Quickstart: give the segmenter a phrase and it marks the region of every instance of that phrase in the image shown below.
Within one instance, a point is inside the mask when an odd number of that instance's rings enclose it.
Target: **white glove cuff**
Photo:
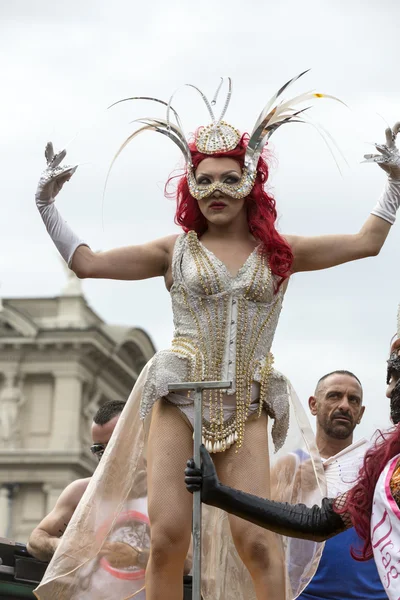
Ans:
[[[71,266],[73,256],[77,248],[82,245],[87,245],[84,241],[79,238],[71,229],[67,223],[60,215],[54,203],[43,202],[37,199],[36,203],[44,223],[48,232],[59,252],[69,267]]]
[[[400,204],[400,179],[394,179],[389,176],[385,187],[377,204],[371,212],[372,214],[381,218],[393,225],[396,219],[396,214]]]

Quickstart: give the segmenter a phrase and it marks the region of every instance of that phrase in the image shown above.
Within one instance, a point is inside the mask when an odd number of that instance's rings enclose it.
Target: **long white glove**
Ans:
[[[392,129],[388,128],[385,132],[386,138],[386,144],[382,145],[378,144],[374,145],[380,154],[368,154],[364,156],[365,162],[373,162],[378,164],[388,175],[387,183],[377,204],[371,213],[387,221],[393,225],[396,218],[396,213],[400,204],[400,153],[395,143],[396,137],[400,130],[400,122],[397,122]]]
[[[65,183],[70,179],[77,169],[77,166],[59,166],[66,155],[65,149],[55,155],[52,143],[50,142],[46,145],[45,156],[47,163],[47,168],[42,174],[40,178],[35,196],[36,204],[48,232],[61,255],[68,265],[70,267],[74,253],[79,246],[87,244],[78,237],[60,215],[54,203],[55,198]]]

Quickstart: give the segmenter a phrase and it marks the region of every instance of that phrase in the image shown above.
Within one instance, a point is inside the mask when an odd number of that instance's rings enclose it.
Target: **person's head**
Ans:
[[[182,153],[186,164],[186,172],[178,183],[177,206],[175,221],[186,232],[192,230],[201,235],[210,225],[226,227],[234,220],[240,219],[240,224],[248,227],[248,232],[261,243],[262,249],[268,255],[269,265],[276,278],[276,289],[290,276],[293,259],[291,247],[277,232],[275,226],[276,217],[275,200],[263,189],[268,177],[268,169],[262,155],[270,138],[282,125],[290,123],[310,122],[308,109],[322,98],[338,99],[333,96],[314,92],[295,95],[291,100],[282,96],[287,89],[308,72],[304,71],[286,82],[272,96],[256,119],[249,135],[242,135],[238,129],[224,120],[232,95],[232,82],[230,77],[222,78],[211,101],[195,84],[182,85],[196,91],[203,100],[210,118],[208,125],[198,126],[193,143],[187,138],[180,118],[172,104],[177,90],[169,97],[169,101],[147,96],[135,96],[117,101],[112,106],[128,101],[146,100],[166,108],[165,118],[157,116],[135,119],[136,129],[123,143],[113,159],[110,169],[124,148],[143,131],[157,132],[173,142]],[[225,101],[216,103],[224,84],[226,88]],[[328,144],[326,133],[317,124],[313,124]],[[223,165],[213,159],[232,158]],[[167,190],[171,177],[165,186],[167,198],[172,196]],[[206,159],[211,159],[205,164],[200,164]],[[302,116],[307,109],[307,117]],[[202,184],[200,177],[204,177]]]
[[[126,403],[122,401],[109,401],[102,404],[94,416],[91,431],[93,444],[91,448],[92,453],[100,460],[104,452],[107,445],[110,440],[116,425]]]
[[[387,386],[386,395],[390,400],[390,407],[391,419],[394,424],[400,423],[400,339],[396,339],[391,348],[390,356],[388,361],[387,376]]]
[[[317,428],[323,431],[327,437],[342,440],[347,439],[351,437],[355,428],[361,421],[365,408],[362,404],[363,392],[361,384],[358,378],[351,372],[344,370],[338,370],[322,376],[317,384],[314,395],[309,398],[309,405],[311,413],[317,418]]]
[[[246,221],[250,233],[261,242],[268,257],[271,270],[282,281],[290,275],[293,260],[293,256],[290,246],[277,231],[275,225],[277,215],[274,198],[266,192],[265,185],[268,179],[268,166],[262,155],[259,159],[254,184],[246,198],[233,197],[227,192],[237,195],[236,191],[241,178],[248,137],[243,135],[236,148],[232,150],[213,154],[212,156],[199,152],[194,143],[190,144],[193,169],[198,188],[209,186],[214,183],[219,183],[222,190],[217,189],[210,195],[198,200],[191,195],[187,175],[180,176],[175,194],[165,192],[168,197],[176,196],[177,205],[175,221],[186,232],[193,230],[199,235],[203,234],[210,224],[225,226],[237,219]]]

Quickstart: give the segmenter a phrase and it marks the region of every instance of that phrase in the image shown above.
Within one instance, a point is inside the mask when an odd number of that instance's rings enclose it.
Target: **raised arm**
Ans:
[[[188,465],[185,471],[185,481],[188,491],[192,492],[201,491],[202,502],[214,506],[266,529],[282,535],[316,541],[323,541],[343,531],[348,527],[340,515],[335,512],[333,507],[335,500],[324,498],[321,507],[317,506],[310,508],[302,504],[293,505],[260,498],[226,486],[219,482],[212,459],[203,445],[201,451],[202,466],[201,470],[194,467],[193,460],[188,461]]]
[[[66,154],[65,150],[55,154],[51,142],[46,147],[45,155],[47,162],[47,168],[42,175],[39,182],[35,198],[38,209],[49,234],[60,253],[71,269],[81,278],[101,278],[131,280],[135,280],[167,275],[174,246],[177,236],[173,235],[146,244],[126,247],[98,253],[92,251],[85,242],[76,235],[60,215],[54,203],[56,197],[63,186],[74,174],[76,167],[60,165]]]
[[[352,235],[330,235],[313,237],[293,236],[286,236],[294,255],[293,272],[318,270],[327,268],[362,258],[378,255],[396,218],[396,213],[400,204],[400,155],[395,143],[396,136],[400,129],[400,121],[391,129],[386,129],[386,145],[375,145],[380,154],[370,155],[365,156],[366,162],[376,162],[389,176],[384,190],[377,204],[359,232]]]
[[[40,560],[45,561],[50,561],[60,542],[61,537],[65,531],[80,500],[87,486],[88,480],[76,480],[66,487],[58,499],[53,509],[39,524],[33,531],[30,536],[27,545],[28,552]]]
[[[124,280],[138,280],[161,276],[166,276],[170,264],[174,246],[177,236],[171,235],[145,244],[118,248],[108,251],[95,253],[89,247],[82,245],[78,247],[73,256],[70,267],[79,278],[98,278]]]
[[[292,249],[294,257],[293,268],[293,273],[305,271],[321,270],[359,259],[378,255],[384,243],[391,228],[390,223],[374,215],[370,215],[358,234],[337,234],[307,237],[290,235],[285,236]],[[400,199],[400,181],[399,183],[399,201]]]

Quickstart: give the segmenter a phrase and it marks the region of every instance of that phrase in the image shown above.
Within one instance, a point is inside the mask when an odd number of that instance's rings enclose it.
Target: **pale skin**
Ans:
[[[174,478],[170,505],[179,507],[179,517],[175,522],[170,513],[163,517],[157,507],[157,489],[164,484],[157,480],[156,468],[153,482],[149,481],[149,514],[152,527],[152,549],[146,575],[146,597],[151,600],[175,600],[181,593],[183,566],[190,538],[192,500],[184,486],[179,484],[185,463],[174,454],[175,440],[166,434],[162,453],[168,455],[168,444],[171,444],[171,454],[174,464],[168,463]],[[137,280],[162,276],[169,291],[173,283],[171,264],[177,234],[144,244],[97,253],[82,245],[74,253],[71,267],[79,278],[102,278],[126,280]],[[352,235],[333,235],[310,237],[285,235],[294,255],[292,273],[325,269],[347,262],[378,254],[390,230],[390,224],[376,216],[369,216],[359,232]],[[235,276],[258,243],[249,231],[246,212],[246,199],[234,199],[216,190],[212,196],[199,201],[199,208],[207,220],[207,230],[201,237],[201,243],[225,264],[231,275]],[[258,600],[282,600],[284,584],[282,572],[274,566],[274,558],[280,554],[270,539],[258,540],[257,527],[249,536],[235,517],[230,522],[234,542],[241,557],[252,577]],[[198,184],[215,182],[234,183],[241,177],[241,165],[232,158],[217,158],[208,157],[201,162],[195,172]],[[267,497],[270,493],[269,484],[263,490],[254,488],[255,476],[249,477],[249,471],[244,468],[235,485],[246,491]],[[157,411],[153,411],[152,428],[162,434],[166,420],[164,411],[174,411],[173,407],[163,405],[163,419]],[[223,463],[229,460],[230,450],[218,456],[217,467],[220,476],[227,484],[232,485]],[[184,460],[191,454],[192,441],[191,432],[183,430],[179,437],[181,445],[188,448]],[[151,448],[152,438],[150,432],[149,445],[149,471],[153,474],[152,463],[160,459],[160,454]],[[170,426],[177,430],[179,417],[176,410],[171,415]],[[266,478],[262,467],[259,474],[259,482]],[[254,461],[249,447],[249,460]]]

